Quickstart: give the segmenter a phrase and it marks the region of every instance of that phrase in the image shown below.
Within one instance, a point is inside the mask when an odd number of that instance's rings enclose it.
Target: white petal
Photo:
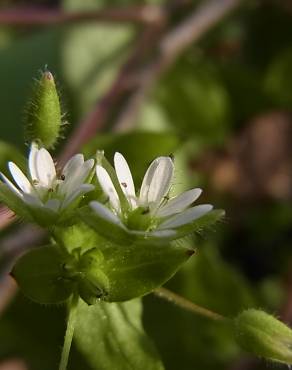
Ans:
[[[208,204],[203,204],[205,205],[201,205],[194,207],[188,209],[182,213],[171,218],[159,225],[158,229],[163,229],[176,228],[192,222],[197,219],[201,217],[207,213],[212,210],[213,206]]]
[[[98,202],[94,201],[92,202],[90,202],[90,207],[101,217],[107,221],[108,221],[117,225],[124,229],[126,229],[125,228],[120,219],[112,212],[106,207],[102,204]]]
[[[81,196],[88,192],[93,190],[94,188],[95,187],[91,184],[83,184],[78,188],[66,198],[62,204],[62,209],[66,208],[69,204],[73,202],[76,198]]]
[[[19,167],[12,162],[9,162],[8,165],[10,171],[16,183],[23,192],[27,193],[31,193],[33,190],[32,186],[28,179],[27,178],[19,168]]]
[[[31,145],[31,149],[30,150],[28,163],[31,180],[38,180],[38,177],[36,163],[36,159],[38,151],[38,147],[37,144],[33,142]]]
[[[22,198],[22,194],[8,178],[2,173],[0,173],[1,177],[2,177],[6,184],[10,189],[11,190],[18,196],[21,198]]]
[[[194,189],[192,189],[181,194],[169,200],[166,205],[162,206],[157,212],[156,215],[159,217],[164,217],[172,215],[179,213],[185,209],[189,206],[196,200],[197,200],[200,195],[202,192],[202,190],[198,188]]]
[[[59,210],[60,204],[60,200],[56,199],[50,199],[45,203],[44,207],[56,212]]]
[[[133,180],[132,175],[127,162],[124,157],[120,153],[116,152],[114,158],[114,163],[116,172],[121,188],[128,200],[132,207],[134,208],[138,205],[136,205],[136,200],[135,189]]]
[[[48,188],[52,187],[52,182],[55,180],[56,176],[56,172],[54,163],[52,158],[50,154],[46,149],[42,148],[37,152],[36,159],[36,164],[37,176],[38,176],[37,180],[39,180],[40,184]]]
[[[174,168],[173,161],[168,157],[162,157],[159,162],[156,168],[151,182],[149,187],[148,196],[148,204],[154,203],[158,205],[169,190],[171,182],[173,175]]]
[[[76,154],[67,162],[62,171],[62,173],[65,177],[65,178],[75,172],[78,168],[82,166],[84,162],[84,158],[83,154]]]
[[[111,179],[109,175],[106,170],[102,167],[98,165],[96,167],[96,174],[101,187],[104,192],[109,198],[110,203],[113,208],[118,212],[120,212],[120,203],[119,198]]]
[[[140,205],[148,205],[148,196],[149,188],[153,178],[153,176],[160,160],[160,159],[164,157],[158,157],[151,163],[146,172],[144,176],[140,191],[139,201]]]
[[[87,178],[94,164],[94,159],[87,160],[86,162],[80,164],[80,157],[76,157],[66,169],[67,171],[63,170],[63,175],[65,176],[65,180],[59,185],[59,190],[61,194],[66,194],[66,196],[69,196],[75,192],[83,183]]]

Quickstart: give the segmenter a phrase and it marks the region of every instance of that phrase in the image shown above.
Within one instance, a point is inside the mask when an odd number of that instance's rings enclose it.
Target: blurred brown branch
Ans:
[[[11,359],[0,363],[0,370],[26,370],[28,369],[26,365],[22,360],[15,359]]]
[[[151,5],[141,5],[139,6],[114,8],[110,8],[84,12],[66,12],[58,9],[30,8],[25,8],[5,9],[0,11],[0,25],[23,26],[42,26],[56,24],[83,22],[93,22],[100,21],[121,23],[122,22],[141,23],[152,24],[150,23],[161,21],[164,14],[162,10],[159,6]]]

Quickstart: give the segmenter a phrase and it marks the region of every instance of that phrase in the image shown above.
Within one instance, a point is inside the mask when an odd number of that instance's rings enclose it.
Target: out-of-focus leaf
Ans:
[[[221,142],[229,128],[229,121],[230,106],[228,94],[215,67],[204,60],[197,59],[195,61],[183,60],[170,70],[157,91],[157,98],[164,108],[169,121],[172,127],[183,136],[188,138],[192,135],[207,142]]]
[[[86,357],[92,369],[101,370],[127,370],[131,369],[140,370],[162,370],[163,366],[155,349],[152,343],[145,333],[141,323],[142,308],[140,300],[135,300],[123,303],[110,303],[100,302],[92,306],[88,306],[82,302],[79,303],[78,310],[78,317],[75,331],[75,335],[77,346]]]
[[[290,48],[280,54],[279,53],[273,61],[272,61],[267,70],[265,80],[265,88],[267,92],[276,104],[278,103],[283,108],[291,109],[292,103],[292,49]]]
[[[1,140],[0,143],[0,172],[4,173],[6,176],[10,176],[10,172],[7,167],[8,160],[9,161],[11,161],[17,164],[21,169],[25,169],[26,165],[26,161],[24,157],[20,151],[17,148],[10,144]]]
[[[60,43],[60,37],[59,28],[49,30],[27,35],[19,39],[12,44],[0,50],[0,73],[1,87],[0,91],[1,111],[1,138],[17,144],[23,144],[23,139],[22,120],[24,107],[30,95],[30,89],[32,85],[32,79],[36,72],[42,68],[47,64],[54,72],[58,72],[58,51]]]
[[[133,36],[133,28],[129,25],[91,23],[87,24],[70,26],[64,30],[62,57],[63,68],[67,86],[71,89],[75,112],[69,112],[74,114],[79,118],[88,112],[105,91],[113,80],[126,55],[129,43]],[[86,0],[81,2],[74,0],[67,0],[63,2],[65,11],[85,11],[97,9],[103,5],[104,1],[98,1]]]

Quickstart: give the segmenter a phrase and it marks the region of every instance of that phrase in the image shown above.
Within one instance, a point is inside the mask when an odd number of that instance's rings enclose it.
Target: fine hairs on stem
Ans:
[[[154,291],[154,294],[159,297],[168,301],[178,306],[183,309],[198,315],[200,315],[216,321],[226,320],[227,319],[223,316],[219,314],[208,309],[198,305],[173,292],[165,288],[162,287]]]
[[[78,295],[73,295],[70,302],[69,307],[69,311],[65,336],[61,357],[59,368],[59,370],[66,370],[68,362],[74,331],[77,314],[77,309],[79,297]]]

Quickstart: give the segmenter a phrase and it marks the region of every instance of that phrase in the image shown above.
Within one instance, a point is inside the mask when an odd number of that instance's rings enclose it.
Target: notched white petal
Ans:
[[[159,217],[164,217],[173,215],[179,213],[188,207],[194,202],[198,199],[202,192],[202,190],[198,188],[194,189],[192,189],[185,192],[169,200],[166,205],[161,207],[157,212],[156,215]]]
[[[123,192],[127,198],[131,206],[134,208],[136,207],[136,200],[135,189],[133,180],[131,172],[127,162],[123,156],[118,152],[116,152],[114,158],[114,163],[116,172],[121,188]]]
[[[154,172],[149,188],[148,195],[148,200],[147,198],[149,204],[153,203],[157,205],[161,202],[162,198],[168,193],[171,183],[173,177],[174,165],[172,160],[168,157],[161,157],[158,162],[158,164]]]
[[[177,215],[165,221],[161,224],[159,225],[158,229],[178,228],[179,227],[190,223],[201,217],[212,210],[214,206],[207,204],[203,204],[205,205],[199,205],[188,209],[180,214]]]
[[[101,187],[104,192],[109,198],[110,203],[113,208],[118,212],[120,212],[120,203],[119,198],[112,181],[109,175],[106,170],[102,167],[98,165],[96,167],[96,175]]]
[[[19,168],[17,165],[12,162],[9,162],[8,165],[9,169],[14,180],[21,190],[26,193],[31,193],[32,191],[32,186],[28,179],[27,178]]]
[[[90,206],[93,210],[95,212],[101,217],[105,220],[109,222],[119,226],[124,229],[126,229],[125,228],[120,219],[112,212],[106,207],[102,204],[96,201],[94,201],[89,203]]]
[[[37,144],[33,142],[31,145],[28,162],[29,171],[32,182],[34,180],[38,180],[38,176],[37,171],[36,161],[38,150],[38,146]]]
[[[156,169],[161,158],[164,158],[162,157],[158,157],[151,163],[146,172],[143,179],[140,191],[139,202],[140,206],[147,205],[148,201],[148,196],[149,188],[151,183]]]
[[[46,149],[42,148],[37,152],[36,160],[36,164],[37,174],[38,178],[36,179],[39,180],[41,184],[49,188],[52,184],[56,177],[56,172],[54,163],[52,158],[50,154]]]
[[[81,166],[82,166],[84,162],[84,158],[83,154],[76,154],[67,162],[62,171],[62,173],[65,177],[70,176]]]

